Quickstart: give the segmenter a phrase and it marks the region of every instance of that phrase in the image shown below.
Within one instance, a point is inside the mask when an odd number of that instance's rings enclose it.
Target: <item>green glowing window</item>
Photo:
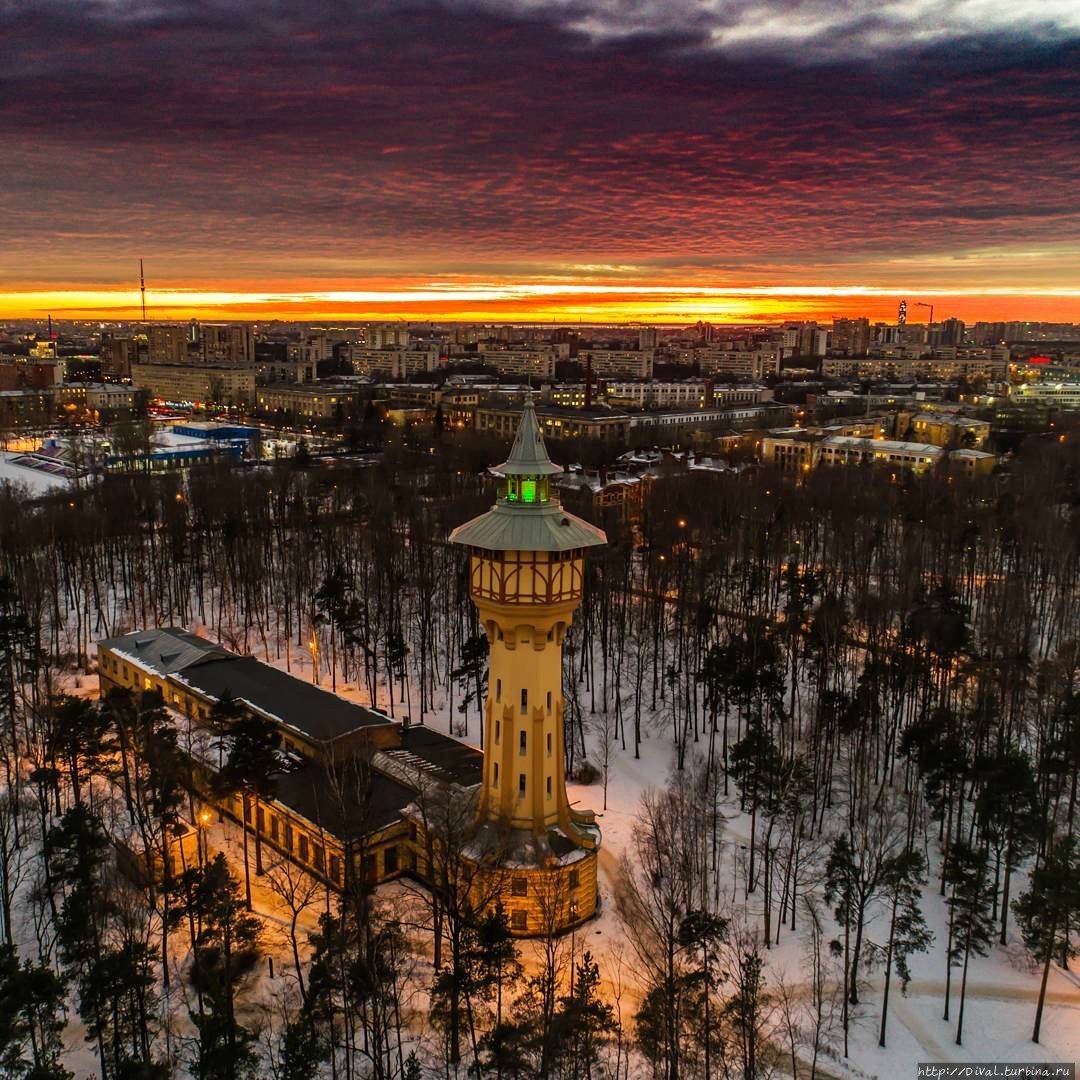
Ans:
[[[537,501],[537,481],[530,479],[522,480],[521,491],[521,498],[523,502],[532,503]]]

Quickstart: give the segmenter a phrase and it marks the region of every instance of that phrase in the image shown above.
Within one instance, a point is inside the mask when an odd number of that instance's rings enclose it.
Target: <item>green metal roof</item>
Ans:
[[[602,530],[565,511],[559,503],[512,505],[501,501],[488,512],[460,526],[450,533],[450,542],[491,551],[538,551],[563,552],[606,544],[607,538]]]
[[[550,494],[544,502],[513,501],[501,496],[490,511],[460,526],[450,533],[450,542],[490,551],[532,551],[565,552],[606,544],[607,538],[603,531],[563,509],[557,497]],[[541,477],[562,472],[562,468],[549,459],[531,399],[527,398],[510,457],[494,471],[506,477]]]
[[[535,409],[531,397],[527,395],[521,419],[509,457],[505,463],[496,467],[494,471],[501,475],[540,476],[562,473],[564,469],[550,460],[536,417]]]

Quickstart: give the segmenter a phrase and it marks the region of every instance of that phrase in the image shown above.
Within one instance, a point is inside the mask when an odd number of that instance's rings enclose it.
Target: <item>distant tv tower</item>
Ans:
[[[141,257],[139,261],[140,269],[140,290],[141,298],[142,320],[145,323],[147,319],[146,304],[146,294],[143,261]]]
[[[907,304],[906,299],[901,299],[899,302],[898,315],[898,326],[901,327],[906,326]]]

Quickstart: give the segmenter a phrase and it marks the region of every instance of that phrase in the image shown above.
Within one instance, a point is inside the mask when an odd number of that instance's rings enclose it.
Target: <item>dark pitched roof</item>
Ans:
[[[316,762],[308,762],[299,768],[275,777],[275,800],[317,825],[340,841],[350,834],[354,837],[362,837],[381,830],[401,819],[401,810],[415,798],[415,793],[403,784],[371,768],[346,769],[335,779],[326,767]]]
[[[218,699],[226,692],[286,728],[290,728],[316,742],[330,742],[360,728],[392,723],[389,718],[358,705],[251,657],[228,656],[220,659],[202,663],[183,672],[182,679],[198,690]]]
[[[469,787],[481,782],[483,757],[482,751],[420,724],[401,728],[401,749],[416,756],[439,772],[444,779],[464,787]]]

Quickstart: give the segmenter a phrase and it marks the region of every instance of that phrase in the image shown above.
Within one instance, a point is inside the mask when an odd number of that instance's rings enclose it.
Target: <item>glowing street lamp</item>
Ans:
[[[208,809],[204,808],[197,814],[196,826],[197,840],[197,850],[200,866],[205,865],[207,852],[204,830],[208,828],[212,820],[212,815]]]
[[[314,629],[313,631],[308,646],[310,652],[312,657],[313,667],[313,682],[317,685],[319,681],[318,664],[318,644]]]

